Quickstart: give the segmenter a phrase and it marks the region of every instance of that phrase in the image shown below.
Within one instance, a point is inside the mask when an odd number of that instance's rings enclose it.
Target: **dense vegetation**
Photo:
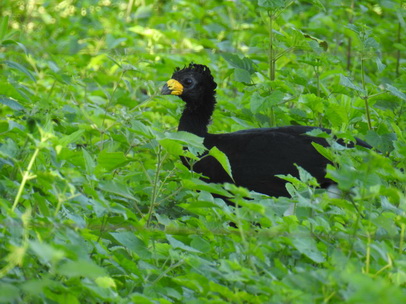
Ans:
[[[0,7],[0,302],[27,303],[403,303],[406,296],[405,214],[406,208],[405,183],[406,147],[405,2],[397,0],[363,1],[296,1],[270,0],[200,1],[104,0],[26,1],[2,0]],[[347,149],[337,145],[318,151],[333,161],[327,174],[338,183],[343,195],[334,199],[316,187],[314,179],[301,169],[301,179],[286,177],[291,198],[272,198],[230,185],[206,184],[181,164],[178,156],[187,153],[197,155],[202,149],[201,139],[175,132],[183,102],[174,97],[159,96],[160,89],[175,67],[182,67],[192,61],[209,65],[218,84],[218,103],[209,132],[228,132],[248,128],[298,124],[327,127],[346,142],[358,136],[373,146],[375,150]],[[212,194],[228,195],[240,208],[230,207]]]

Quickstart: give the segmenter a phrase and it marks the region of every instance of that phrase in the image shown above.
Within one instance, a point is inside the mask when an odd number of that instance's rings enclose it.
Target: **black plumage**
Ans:
[[[317,179],[321,187],[327,187],[334,183],[326,177],[326,167],[329,161],[316,151],[311,142],[314,142],[326,147],[328,143],[325,139],[306,135],[307,132],[317,128],[306,126],[291,126],[271,128],[258,128],[222,134],[209,134],[207,127],[214,110],[216,102],[215,95],[216,84],[208,67],[193,63],[182,69],[177,68],[170,79],[163,88],[161,93],[165,95],[178,95],[186,104],[179,122],[178,130],[190,132],[204,138],[204,145],[209,149],[215,146],[227,155],[230,163],[235,184],[255,191],[273,196],[289,196],[285,187],[286,181],[276,176],[290,174],[297,177],[298,171],[294,164],[304,168]],[[234,182],[214,157],[208,156],[194,164],[193,170],[204,175],[209,182],[221,183],[226,182],[232,183]],[[370,148],[370,146],[366,143],[358,139],[355,144]],[[183,159],[183,163],[188,166],[187,160]],[[329,129],[321,129],[329,134]]]

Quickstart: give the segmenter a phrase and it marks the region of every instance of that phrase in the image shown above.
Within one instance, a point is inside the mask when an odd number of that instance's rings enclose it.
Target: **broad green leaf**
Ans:
[[[397,137],[395,133],[378,134],[377,132],[373,130],[369,130],[367,133],[365,138],[368,143],[380,151],[385,153],[393,150],[393,144],[395,140],[396,142]]]
[[[216,194],[226,197],[230,197],[231,195],[220,186],[222,185],[211,183],[207,183],[199,179],[193,178],[192,179],[188,178],[189,179],[182,179],[182,184],[185,188],[195,190],[200,190],[205,191]]]
[[[234,73],[246,73],[242,71],[244,71],[248,72],[249,76],[255,72],[254,64],[252,60],[246,57],[240,58],[238,55],[230,53],[225,53],[221,55],[228,63],[236,69]],[[243,70],[241,71],[236,72],[238,71],[237,70]],[[246,77],[248,76],[243,76]]]
[[[341,74],[340,75],[340,84],[346,87],[357,91],[363,93],[361,94],[365,94],[365,92],[362,88],[355,84],[347,77]]]
[[[222,57],[235,68],[242,68],[243,65],[242,60],[238,55],[230,53],[224,53],[223,52]]]
[[[227,155],[221,151],[216,147],[214,147],[209,150],[209,155],[213,156],[221,165],[223,168],[231,178],[232,180],[233,178],[232,173],[232,169],[228,159]]]
[[[35,279],[27,280],[21,285],[22,290],[27,294],[32,295],[41,295],[43,292],[44,288],[52,288],[52,286],[54,286],[58,285],[58,283],[47,278],[43,278],[39,279]]]
[[[180,155],[185,154],[182,147],[187,147],[189,151],[193,154],[197,156],[202,154],[206,149],[203,143],[204,138],[191,133],[189,132],[182,131],[178,132],[168,133],[170,132],[162,133],[156,133],[156,137],[159,142],[171,153],[175,155]],[[180,143],[181,145],[177,144],[176,142]]]
[[[198,236],[194,236],[192,239],[191,244],[192,247],[201,252],[205,253],[210,251],[212,247],[210,242],[202,237]]]
[[[30,247],[43,263],[48,263],[50,262],[55,263],[61,260],[65,255],[64,251],[55,248],[45,243],[44,243],[37,241],[30,241]]]
[[[17,70],[21,72],[27,76],[33,81],[36,82],[36,79],[34,75],[26,68],[22,65],[18,63],[12,61],[6,60],[4,61],[2,61],[10,67]]]
[[[321,263],[325,262],[325,259],[318,248],[317,249],[317,244],[310,233],[309,234],[298,237],[293,238],[292,241],[293,246],[301,253],[303,254],[309,258],[316,263]]]
[[[257,113],[261,111],[265,111],[282,102],[285,94],[282,92],[278,90],[272,92],[268,95],[264,97],[259,94],[258,92],[254,92],[251,97],[251,101],[250,103],[251,107],[251,111],[256,114]]]
[[[251,78],[250,73],[246,70],[238,68],[237,67],[234,71],[234,77],[236,81],[240,82],[247,83],[247,84],[251,82]]]
[[[68,135],[64,136],[58,140],[59,145],[63,146],[61,147],[66,147],[66,146],[79,140],[82,136],[85,131],[86,130],[78,130]]]
[[[11,130],[10,125],[9,127],[9,122],[5,120],[0,120],[0,134],[8,131],[9,129],[10,128]]]
[[[173,237],[169,235],[167,235],[166,238],[174,249],[178,249],[177,248],[190,252],[196,253],[200,253],[200,251],[194,248],[187,245],[186,245],[180,241],[179,241]]]
[[[2,96],[0,96],[0,103],[1,103],[11,108],[12,109],[17,111],[25,109],[24,106],[23,106],[15,100],[13,99]]]
[[[104,191],[112,193],[135,201],[138,201],[132,194],[130,191],[129,186],[118,181],[104,181],[99,183],[99,188]]]
[[[7,33],[7,32],[9,17],[8,15],[5,15],[0,18],[0,44],[5,37]]]
[[[385,84],[385,87],[388,92],[404,101],[406,101],[406,94],[400,91],[395,87],[389,84]]]
[[[318,46],[324,50],[325,51],[327,51],[328,47],[328,45],[327,41],[319,39],[315,37],[305,33],[301,31],[300,31],[303,35],[304,37],[312,40],[316,42],[317,42]]]
[[[156,301],[154,300],[152,300],[147,296],[140,293],[134,292],[135,293],[131,293],[128,299],[130,299],[132,302],[133,303],[153,304],[156,304]]]
[[[82,149],[83,158],[85,162],[86,169],[86,173],[89,175],[91,175],[95,172],[94,171],[96,165],[93,159],[91,154],[85,149]]]
[[[295,165],[295,166],[298,170],[299,174],[299,178],[300,180],[308,185],[315,186],[319,186],[317,181],[315,177],[314,177],[307,171],[301,167],[296,164]]]
[[[0,285],[0,302],[3,303],[15,303],[20,296],[20,293],[19,288],[18,288],[12,284],[10,284],[6,282],[2,282]]]
[[[23,50],[26,55],[28,54],[28,51],[25,45],[17,41],[9,39],[5,40],[4,40],[0,43],[5,46],[10,45],[16,45],[22,50]]]
[[[116,288],[116,284],[114,280],[110,277],[107,276],[105,277],[100,276],[95,279],[96,284],[101,287],[104,288]]]
[[[289,1],[283,0],[258,0],[258,5],[261,7],[263,7],[271,10],[284,8],[286,4],[286,2],[290,2]]]
[[[386,65],[382,63],[382,60],[378,57],[376,57],[375,61],[379,72],[382,72],[386,67]]]
[[[96,264],[90,260],[80,260],[76,261],[68,261],[59,266],[56,270],[57,274],[64,275],[71,278],[74,277],[82,277],[94,279],[101,276],[103,277],[107,275],[106,270]]]
[[[116,169],[124,166],[130,162],[131,160],[126,157],[123,152],[109,152],[105,150],[104,150],[99,153],[97,160],[97,164],[96,169],[98,171],[105,171],[110,172]]]
[[[164,148],[169,154],[177,156],[185,154],[184,153],[184,143],[179,142],[179,141],[167,138],[165,138],[163,139],[158,141]]]
[[[148,138],[153,138],[153,135],[154,133],[150,127],[137,120],[132,120],[131,123],[132,130],[137,133],[145,136]]]
[[[142,258],[147,259],[151,257],[151,254],[143,241],[136,237],[134,232],[126,231],[122,231],[118,232],[111,232],[110,235],[112,235],[118,242],[124,246],[129,250],[137,255]]]
[[[334,155],[331,149],[323,146],[314,142],[312,142],[313,147],[323,156],[327,159],[331,161],[334,161]]]

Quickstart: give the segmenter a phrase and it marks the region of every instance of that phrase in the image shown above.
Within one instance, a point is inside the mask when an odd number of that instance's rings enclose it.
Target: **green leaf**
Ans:
[[[50,288],[54,287],[59,284],[56,283],[56,282],[46,278],[43,278],[39,279],[33,279],[25,281],[21,286],[23,291],[27,294],[32,295],[39,295],[43,294],[44,287],[45,288]]]
[[[334,155],[331,149],[323,146],[314,142],[312,142],[313,147],[323,156],[327,159],[333,162],[334,160]]]
[[[101,276],[107,276],[106,270],[103,268],[97,265],[93,262],[89,260],[81,260],[77,261],[69,261],[64,263],[57,268],[57,274],[64,275],[68,277],[82,277],[94,279]]]
[[[7,30],[8,26],[9,16],[7,15],[5,15],[0,18],[0,44],[4,38],[5,38],[7,34]]]
[[[97,163],[96,170],[99,171],[105,171],[109,172],[121,167],[122,167],[129,163],[131,160],[126,157],[123,152],[109,152],[105,150],[102,150],[99,154],[97,159]]]
[[[230,64],[235,68],[243,68],[243,65],[242,60],[238,55],[230,53],[223,53],[221,56]]]
[[[347,77],[341,74],[340,75],[340,84],[346,87],[357,91],[363,93],[361,94],[365,94],[365,92],[362,88],[355,84]]]
[[[222,56],[227,62],[237,70],[243,70],[249,73],[249,75],[250,75],[256,72],[255,71],[254,64],[252,60],[246,57],[240,58],[238,55],[230,53],[226,53],[222,54]],[[242,73],[244,72],[240,71],[236,73],[239,74],[237,73]]]
[[[101,287],[104,288],[115,288],[116,286],[115,282],[111,277],[107,277],[107,276],[105,277],[99,277],[95,279],[96,284]]]
[[[83,158],[85,162],[86,169],[86,173],[89,175],[91,175],[95,172],[94,171],[96,165],[91,155],[86,149],[82,149]]]
[[[138,201],[132,194],[130,191],[129,186],[118,181],[104,181],[99,183],[99,188],[104,191],[111,193],[136,201]]]
[[[10,67],[17,70],[21,72],[27,76],[33,81],[36,82],[36,79],[34,75],[26,68],[20,64],[12,61],[6,60],[4,61],[2,61]]]
[[[21,297],[20,296],[20,292],[19,289],[15,286],[11,284],[4,282],[3,281],[0,285],[0,302],[3,303],[12,303],[17,302],[17,298]]]
[[[405,94],[397,89],[397,88],[389,84],[385,84],[385,88],[388,92],[404,101],[406,101],[406,94]]]
[[[209,155],[213,156],[221,165],[223,168],[231,178],[232,180],[233,178],[232,173],[232,169],[228,159],[227,155],[221,151],[216,147],[214,147],[209,150]]]
[[[319,39],[315,37],[305,33],[301,31],[301,32],[305,38],[311,39],[312,40],[316,42],[317,42],[318,46],[324,50],[325,51],[327,51],[328,47],[328,45],[327,41]]]
[[[43,263],[47,263],[51,262],[55,263],[62,259],[65,255],[64,251],[57,249],[56,249],[49,245],[48,244],[37,241],[30,241],[30,247],[33,251],[40,259]]]
[[[286,4],[286,0],[258,0],[258,5],[261,7],[272,10],[284,8]]]
[[[1,42],[1,44],[5,46],[10,45],[16,45],[22,50],[23,50],[26,55],[28,55],[28,51],[24,44],[21,43],[17,41],[8,39]]]
[[[157,141],[160,143],[160,144],[169,154],[177,156],[185,154],[184,153],[184,147],[185,143],[182,143],[177,140],[166,138],[162,139]]]
[[[307,171],[301,167],[295,164],[295,166],[298,170],[299,174],[299,178],[300,180],[308,185],[315,186],[319,186],[317,181],[315,177],[314,177]]]
[[[316,263],[321,263],[325,262],[325,258],[324,257],[319,250],[318,250],[316,241],[313,238],[311,234],[310,234],[299,237],[296,237],[292,239],[292,243],[293,245],[298,251],[306,256]]]
[[[381,72],[386,68],[386,65],[382,63],[381,59],[378,57],[377,56],[375,60],[377,67],[378,71]]]
[[[251,111],[255,114],[261,111],[265,111],[282,102],[285,95],[284,93],[278,90],[276,90],[264,97],[262,96],[257,92],[254,92],[251,97],[251,101],[250,103],[251,107]]]
[[[183,131],[178,131],[180,132],[175,132],[171,133],[167,132],[163,134],[156,133],[156,137],[159,143],[172,154],[177,155],[181,155],[185,154],[183,147],[186,146],[190,152],[196,156],[203,153],[206,149],[203,143],[204,138],[191,133]]]
[[[131,123],[131,127],[133,131],[137,133],[147,137],[148,138],[152,138],[154,137],[154,133],[150,127],[137,120],[132,120]]]
[[[8,121],[4,120],[0,120],[0,134],[6,132],[10,129],[11,129]]]
[[[121,244],[126,247],[126,248],[140,257],[144,259],[147,259],[151,257],[151,254],[143,241],[136,237],[134,233],[129,231],[122,231],[118,232],[111,232],[110,235],[111,235]]]
[[[251,77],[250,73],[246,70],[238,68],[237,67],[234,71],[234,77],[236,81],[244,83],[248,83],[247,84],[251,82]]]
[[[85,131],[86,130],[78,130],[68,135],[64,136],[58,140],[58,144],[62,146],[63,147],[65,147],[70,144],[78,141],[82,136]]]
[[[9,107],[14,110],[18,111],[21,110],[25,110],[25,107],[23,106],[15,100],[13,99],[2,96],[0,96],[0,103],[1,103]]]
[[[380,151],[385,153],[389,152],[393,150],[393,144],[395,140],[396,142],[397,137],[395,133],[378,134],[376,131],[372,130],[368,130],[368,131],[365,138],[368,143]]]
[[[180,241],[169,235],[166,235],[166,238],[174,249],[178,249],[177,248],[190,252],[196,253],[200,253],[200,251],[187,245],[186,245]]]
[[[198,190],[205,191],[216,194],[226,197],[230,197],[232,195],[223,189],[221,185],[212,183],[207,183],[199,179],[193,178],[192,179],[188,178],[189,179],[182,179],[182,184],[185,188],[194,190]]]

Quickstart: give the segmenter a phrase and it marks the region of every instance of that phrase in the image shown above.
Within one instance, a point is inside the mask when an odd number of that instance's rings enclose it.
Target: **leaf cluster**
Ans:
[[[404,4],[398,1],[367,1],[348,3],[340,1],[167,1],[155,0],[133,1],[85,0],[43,1],[1,1],[0,9],[0,302],[31,303],[403,303],[406,290],[405,228],[406,194],[406,130],[404,54],[405,37]],[[201,138],[175,130],[183,105],[176,98],[159,96],[160,88],[177,66],[182,67],[192,61],[209,65],[218,84],[218,103],[209,132],[230,132],[246,128],[292,125],[313,125],[332,129],[334,137],[320,132],[312,135],[326,137],[332,148],[314,147],[332,162],[326,174],[337,183],[337,189],[320,190],[313,176],[298,166],[299,178],[284,175],[291,198],[272,198],[232,185],[207,184],[180,162],[179,156],[195,161],[205,153]],[[373,145],[373,150],[346,147],[356,136]],[[207,153],[217,158],[232,176],[227,160],[219,150],[213,149]],[[226,198],[236,205],[232,207],[225,203]]]

